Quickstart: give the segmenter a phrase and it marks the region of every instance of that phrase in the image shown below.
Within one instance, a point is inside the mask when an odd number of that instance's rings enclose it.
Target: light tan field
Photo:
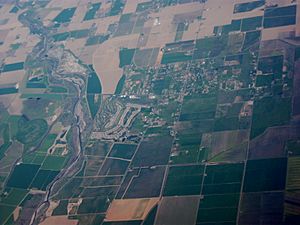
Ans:
[[[26,40],[26,47],[31,48],[33,48],[40,40],[40,38],[38,36],[34,35],[29,35]]]
[[[29,53],[30,54],[32,51],[32,47],[21,47],[16,50],[15,55],[14,57],[11,57],[11,62],[24,62],[26,59]],[[9,57],[8,59],[10,59]]]
[[[94,68],[98,75],[101,82],[102,88],[102,94],[113,94],[120,78],[121,78],[123,71],[119,66],[119,52],[120,48],[134,48],[137,46],[137,42],[140,34],[133,34],[131,35],[123,36],[112,38],[100,45],[94,53],[93,58],[93,64]]]
[[[8,13],[12,7],[13,6],[9,4],[6,4],[2,5],[2,6],[0,10],[0,18],[6,17],[4,16],[9,14]]]
[[[120,18],[120,15],[115,15],[117,16],[112,16],[103,18],[99,20],[96,20],[97,25],[97,29],[96,34],[102,34],[106,33],[110,24],[113,24],[118,22]]]
[[[90,46],[85,46],[82,50],[79,56],[80,60],[81,60],[86,64],[93,64],[93,55],[94,53],[97,49],[98,48],[92,45]]]
[[[0,103],[3,104],[4,107],[7,108],[8,108],[12,101],[13,101],[17,94],[10,94],[6,95],[0,95]]]
[[[44,25],[47,26],[51,24],[53,19],[60,13],[61,9],[59,8],[53,8],[53,10],[49,13],[48,14],[44,19],[43,22]]]
[[[102,3],[100,9],[99,8],[99,13],[105,15],[105,13],[109,11],[112,5],[112,1],[110,0],[102,0],[101,3]],[[92,0],[94,1],[96,0]]]
[[[111,204],[107,212],[106,216],[105,221],[120,221],[139,220],[144,220],[149,213],[152,208],[158,203],[159,199],[160,198],[145,198],[143,199],[128,199],[114,200]]]
[[[1,29],[15,29],[17,27],[21,27],[22,25],[18,20],[18,16],[21,12],[22,14],[22,10],[19,10],[18,13],[14,14],[9,13],[9,12],[12,7],[10,4],[6,4],[8,5],[3,5],[3,6],[0,10],[0,20],[5,19],[6,19],[9,21],[5,24],[1,25]]]
[[[66,8],[75,7],[79,4],[80,0],[69,0],[65,1],[59,0],[53,0],[48,4],[47,8],[51,8],[51,7],[55,8],[59,7],[63,9]]]
[[[262,41],[273,40],[285,37],[290,37],[296,30],[296,25],[291,25],[287,26],[277,27],[265,29],[262,30],[262,34],[261,39]]]
[[[201,22],[197,20],[194,20],[193,22],[189,24],[188,30],[184,32],[182,37],[182,41],[193,40],[197,38],[199,31]]]
[[[27,45],[26,49],[27,47],[26,54],[22,54],[22,48],[21,46],[17,51],[21,51],[20,53],[14,55],[16,57],[21,58],[26,58],[26,57],[28,53],[27,52],[28,49],[30,51],[32,50],[32,46],[31,48],[30,44],[34,44],[34,45],[38,42],[34,41],[37,38],[40,39],[36,36],[35,35],[35,39],[29,39],[29,37],[34,37],[29,33],[29,29],[25,27],[21,27],[21,26],[20,22],[19,24],[15,24],[16,27],[10,28],[4,40],[2,41],[4,42],[0,47],[0,52],[6,52],[10,50],[12,44],[22,44],[26,45],[28,42],[29,41],[33,41],[33,42]],[[6,27],[6,25],[2,25],[1,27],[0,25],[0,29],[3,29],[8,30],[4,27]],[[9,59],[14,58],[14,57],[10,57],[6,59],[6,63]]]
[[[81,53],[85,45],[86,41],[86,39],[71,39],[73,40],[68,40],[65,45],[66,48],[70,50],[78,57]]]
[[[50,205],[46,212],[46,217],[48,217],[52,215],[54,209],[59,205],[59,201],[50,201]]]
[[[9,32],[9,29],[4,29],[6,30],[0,30],[0,38],[1,42],[5,42],[4,41],[7,36]]]
[[[69,221],[68,216],[52,216],[47,218],[41,223],[39,224],[42,225],[53,225],[57,224],[56,225],[60,224],[67,225],[76,225],[78,224],[78,220],[70,220]]]
[[[201,12],[203,10],[204,4],[200,4],[199,2],[193,2],[195,3],[190,3],[179,5],[172,6],[161,9],[158,13],[153,13],[149,15],[150,19],[145,23],[145,27],[152,27],[145,48],[155,48],[164,46],[167,43],[173,42],[176,34],[177,24],[173,23],[174,16],[179,14],[188,13],[192,13],[197,11]],[[198,25],[195,26],[198,27]]]
[[[20,213],[21,207],[19,206],[17,207],[16,208],[13,213],[13,218],[15,222],[18,218]]]
[[[129,2],[128,0],[124,8],[123,13],[124,14],[128,13],[132,13],[136,11],[137,5],[140,3],[147,2],[150,0],[130,0]]]
[[[4,61],[4,60],[6,56],[5,52],[0,52],[0,60],[1,62]]]
[[[220,26],[231,23],[234,6],[234,0],[217,0],[219,1],[212,0],[208,0],[205,4],[204,8],[202,25],[200,26],[199,37],[198,35],[199,38],[203,38],[207,36],[212,36],[213,32],[214,26]]]
[[[68,30],[68,31],[77,30],[84,29],[88,29],[98,20],[88,20],[86,21],[78,21],[70,23],[68,27],[67,26]]]
[[[20,70],[18,71],[14,71],[2,73],[0,75],[0,83],[1,85],[14,84],[21,82],[23,80],[25,73],[25,71],[24,70]]]
[[[5,58],[5,62],[6,64],[10,64],[18,62],[23,62],[26,58],[27,54],[19,55],[15,54],[14,56],[9,56]],[[30,50],[24,48],[24,49],[21,48],[19,49],[15,52],[26,53]]]
[[[77,7],[73,17],[72,18],[72,23],[81,22],[82,22],[86,13],[88,9],[88,5],[86,4],[79,4]]]
[[[22,115],[23,103],[23,99],[21,98],[21,94],[17,93],[11,102],[11,103],[8,108],[8,112],[12,115]]]

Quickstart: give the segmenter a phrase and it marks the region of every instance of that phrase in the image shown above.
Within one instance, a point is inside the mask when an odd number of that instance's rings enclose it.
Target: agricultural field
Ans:
[[[257,225],[300,225],[300,7],[300,2],[296,0],[43,0],[0,0],[0,225],[53,225]]]

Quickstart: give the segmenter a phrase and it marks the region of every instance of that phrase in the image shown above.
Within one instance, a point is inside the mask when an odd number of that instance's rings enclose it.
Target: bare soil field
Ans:
[[[111,204],[107,212],[106,216],[105,221],[119,221],[140,220],[144,220],[153,207],[158,204],[159,198],[139,198],[137,199],[128,199],[114,200]]]
[[[52,216],[47,218],[41,223],[39,224],[42,225],[50,225],[57,224],[72,225],[76,225],[78,224],[78,220],[70,220],[69,221],[68,216]]]
[[[120,48],[135,48],[137,45],[139,34],[134,34],[130,35],[122,36],[110,39],[99,46],[93,55],[93,65],[96,72],[101,82],[102,88],[102,94],[114,94],[118,82],[122,75],[123,71],[119,66],[120,61],[119,58],[119,52]]]
[[[11,115],[20,115],[22,114],[23,104],[23,99],[21,98],[21,94],[16,94],[13,100],[12,100],[10,105],[9,106],[8,110]]]

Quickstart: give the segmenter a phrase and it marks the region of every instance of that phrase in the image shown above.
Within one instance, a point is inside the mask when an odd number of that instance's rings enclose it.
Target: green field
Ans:
[[[115,95],[120,95],[122,92],[123,87],[125,83],[126,77],[127,76],[123,75],[122,76],[118,82],[117,86],[115,90],[115,94],[114,92]]]
[[[251,136],[252,139],[263,133],[268,127],[284,125],[285,124],[289,121],[291,112],[291,100],[292,99],[288,98],[265,97],[254,102],[254,108],[252,121]]]
[[[264,28],[270,28],[284,26],[292,25],[296,23],[296,15],[297,9],[296,5],[291,5],[289,6],[272,8],[266,10],[264,14],[265,18],[264,19],[264,25],[263,23]]]
[[[223,117],[215,119],[214,129],[212,130],[217,131],[236,130],[239,129],[239,119],[236,115],[236,117]]]
[[[109,37],[109,35],[94,35],[96,36],[92,36],[88,37],[85,45],[88,46],[93,45],[100,44],[107,40]]]
[[[243,173],[244,168],[244,164],[242,163],[237,163],[235,164],[227,164],[215,165],[207,166],[206,168],[206,172],[207,176],[204,179],[202,194],[206,195],[217,194],[239,193],[240,192]]]
[[[136,12],[141,12],[146,10],[150,8],[151,8],[153,3],[151,1],[147,1],[147,2],[138,3],[136,8]]]
[[[201,162],[201,161],[206,159],[207,157],[206,155],[202,155],[200,149],[200,145],[198,144],[188,143],[190,144],[180,145],[178,155],[172,156],[170,158],[172,164],[177,164],[192,163]],[[200,140],[198,135],[194,135],[198,137],[198,142],[202,141]]]
[[[273,74],[275,78],[280,79],[282,78],[283,63],[284,59],[283,55],[275,55],[277,56],[264,57],[259,59],[258,68],[264,74]]]
[[[279,17],[275,19],[273,18],[265,18],[264,21],[264,25],[263,23],[264,28],[272,28],[276,27],[292,25],[296,24],[296,16],[289,16],[285,17]]]
[[[181,121],[191,120],[210,119],[214,118],[216,109],[216,106],[217,100],[215,96],[206,95],[200,96],[202,95],[198,96],[189,96],[185,97],[182,107],[180,118]]]
[[[2,70],[2,72],[9,72],[13,71],[22,70],[24,67],[24,62],[17,62],[19,63],[5,64]]]
[[[55,112],[58,107],[62,107],[61,101],[62,95],[54,94],[42,94],[40,95],[28,95],[24,96],[23,107],[22,112],[26,118],[30,120],[37,119],[44,119],[49,117],[55,115]]]
[[[65,163],[66,159],[66,157],[56,156],[50,155],[49,154],[43,163],[41,167],[42,169],[47,170],[51,170],[58,171],[62,169]]]
[[[113,3],[112,4],[111,9],[109,13],[110,16],[114,16],[119,14],[119,12],[120,14],[125,4],[124,3],[122,0],[115,0],[111,2]]]
[[[252,31],[257,29],[261,27],[262,25],[262,23],[263,17],[250,17],[252,18],[248,18],[242,19],[241,31],[243,32],[248,31]]]
[[[0,134],[2,137],[3,142],[0,146],[0,161],[5,155],[5,153],[12,143],[10,140],[10,129],[9,124],[4,123],[0,125]]]
[[[44,161],[46,157],[46,154],[35,154],[35,156],[31,162],[31,164],[34,164],[41,165]]]
[[[223,224],[234,225],[236,220],[237,212],[238,212],[237,208],[206,208],[204,209],[200,209],[198,212],[197,224]]]
[[[55,177],[56,177],[59,172],[60,171],[55,171],[40,169],[36,175],[34,179],[31,184],[31,188],[35,188],[41,190],[46,190],[47,185],[51,182],[52,182]]]
[[[232,19],[231,24],[225,25],[222,27],[222,34],[228,34],[230,32],[236,31],[240,31],[241,27],[241,22],[242,20],[240,19],[238,20],[233,20]]]
[[[58,33],[53,35],[52,38],[53,38],[55,42],[62,41],[64,41],[68,39],[68,38],[72,38],[77,39],[84,38],[88,37],[89,33],[89,30],[87,29],[82,29],[80,30],[75,30],[68,32]]]
[[[242,49],[244,50],[248,49],[254,45],[257,44],[261,35],[261,31],[249,31],[251,32],[246,32],[246,33]]]
[[[1,214],[0,220],[0,224],[4,224],[9,218],[10,216],[13,212],[15,208],[14,206],[5,205],[0,203],[0,216]]]
[[[272,17],[289,16],[296,15],[297,10],[297,6],[295,5],[289,5],[291,6],[278,7],[274,8],[270,8],[266,10],[264,16],[268,18],[268,17]]]
[[[24,199],[28,192],[28,190],[23,189],[11,188],[8,193],[9,194],[0,200],[0,204],[5,204],[9,205],[18,206],[22,201]]]
[[[101,105],[102,97],[101,95],[92,94],[88,94],[87,96],[87,100],[89,107],[90,112],[93,119],[95,117]]]
[[[26,84],[26,88],[46,88],[47,87],[44,83],[34,82],[27,82]]]
[[[279,190],[283,190],[285,187],[286,178],[287,164],[287,158],[275,158],[273,159],[249,160],[246,167],[246,171],[243,190],[245,192],[271,191]]]
[[[221,35],[223,36],[211,37],[205,38],[196,40],[196,44],[194,54],[193,59],[198,59],[210,57],[215,57],[221,55],[222,53],[225,49],[227,45],[228,37],[227,35]]]
[[[62,41],[64,41],[70,37],[70,34],[67,32],[63,32],[65,33],[59,33],[52,36],[52,38],[53,38],[55,42]]]
[[[109,155],[111,157],[122,158],[127,159],[131,159],[137,147],[136,145],[130,144],[114,144],[111,151]]]
[[[29,187],[31,183],[38,171],[40,167],[39,165],[27,164],[18,164],[14,169],[7,183],[7,186],[10,187],[20,188],[25,189],[29,188]]]
[[[105,212],[109,205],[106,197],[97,197],[95,198],[87,198],[83,199],[82,203],[81,203],[79,208],[77,212],[79,214],[94,213],[98,213]]]
[[[91,71],[89,74],[87,88],[87,101],[92,118],[94,118],[99,109],[101,104],[102,96],[100,95],[102,91],[102,89],[100,81],[97,75],[92,66],[91,64],[90,67],[89,65]]]
[[[237,4],[234,7],[234,13],[238,13],[251,11],[255,9],[264,5],[265,4],[265,0],[257,0],[255,1],[249,2]]]
[[[97,12],[100,8],[101,6],[101,2],[97,3],[95,3],[90,6],[84,17],[83,21],[95,19],[94,18]]]
[[[39,151],[43,152],[47,152],[48,150],[53,144],[57,136],[56,134],[48,134],[46,138],[44,140],[42,144],[39,149]]]
[[[173,53],[165,53],[163,56],[161,63],[164,64],[179,62],[182,62],[192,60],[193,56],[192,54],[188,54],[184,52],[177,52]]]
[[[18,131],[16,135],[17,140],[24,144],[30,144],[37,143],[42,137],[46,132],[48,128],[47,122],[45,120],[41,119],[28,120],[27,118],[23,116],[23,117],[20,118],[18,122]]]
[[[19,90],[14,87],[11,87],[7,88],[0,88],[0,95],[13,94],[19,92],[17,91]]]
[[[127,65],[130,65],[131,63],[136,49],[130,49],[124,48],[119,51],[119,57],[120,61],[119,66],[121,68]]]
[[[93,140],[94,141],[90,141],[85,148],[85,154],[88,155],[99,156],[103,157],[106,156],[109,151],[111,147],[112,143],[108,142]]]
[[[99,78],[97,74],[94,70],[91,64],[90,67],[91,72],[89,74],[87,88],[87,94],[101,94],[102,89],[101,84]]]
[[[200,194],[204,170],[204,166],[200,165],[196,165],[198,166],[176,166],[170,167],[164,189],[163,194],[165,196],[189,195],[193,195]]]
[[[68,90],[64,87],[58,86],[49,86],[50,90],[50,92],[55,93],[67,93]]]
[[[53,214],[51,215],[67,215],[67,212],[68,200],[60,200],[59,205],[53,210]]]
[[[11,13],[17,13],[19,10],[20,9],[16,6],[15,6],[8,12]]]
[[[63,10],[55,17],[53,21],[59,23],[65,23],[70,22],[75,12],[76,8],[77,7],[73,7],[71,8],[67,8]]]

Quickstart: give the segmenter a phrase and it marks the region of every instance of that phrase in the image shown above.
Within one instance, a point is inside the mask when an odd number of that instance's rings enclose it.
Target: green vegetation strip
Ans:
[[[9,72],[13,71],[22,70],[24,67],[24,62],[19,62],[17,63],[8,64],[4,65],[4,66],[2,70],[2,72]]]

